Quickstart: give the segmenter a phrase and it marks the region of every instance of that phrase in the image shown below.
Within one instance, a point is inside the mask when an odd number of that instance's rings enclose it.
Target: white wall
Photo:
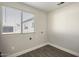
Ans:
[[[70,50],[75,52],[79,53],[79,3],[75,3],[77,4],[73,4],[59,9],[51,12],[48,14],[48,39],[51,43],[59,46]]]
[[[2,7],[3,6],[7,6],[12,7],[23,10],[29,12],[33,13],[35,16],[35,33],[23,34],[13,34],[9,35],[11,34],[6,35],[8,34],[2,35],[1,36],[0,43],[1,41],[0,46],[1,44],[0,49],[1,47],[0,51],[5,54],[10,55],[15,53],[20,52],[29,48],[31,48],[39,45],[47,42],[46,39],[47,41],[46,36],[47,36],[46,33],[46,17],[47,17],[45,12],[38,10],[35,9],[26,5],[17,3],[10,3],[6,2],[8,3],[0,3]],[[31,40],[29,40],[30,37],[34,38]],[[44,32],[42,35],[41,32]],[[2,20],[1,18],[0,20]]]
[[[44,11],[37,10],[33,8],[26,5],[21,4],[17,3],[0,3],[1,7],[3,5],[16,8],[19,9],[29,12],[33,13],[34,14],[36,18],[35,19],[35,27],[36,25],[35,29],[36,31],[35,33],[23,34],[14,34],[8,35],[10,34],[6,35],[1,35],[0,38],[0,51],[4,53],[5,54],[9,55],[25,50],[29,48],[31,48],[47,42],[47,32],[46,34],[47,28],[47,22],[48,24],[48,41],[53,44],[66,48],[79,53],[79,4],[73,4],[69,6],[61,8],[55,11],[50,12],[48,15],[48,23],[47,21],[47,17],[46,13],[42,12]],[[34,38],[31,40],[29,40],[29,36],[30,37]],[[43,32],[45,33],[41,34],[42,30]],[[0,12],[1,14],[1,10]],[[1,22],[1,18],[0,20]]]
[[[1,28],[0,31],[0,47],[2,47],[1,36]],[[2,18],[2,14],[1,16],[2,12],[2,9],[0,7],[0,19]],[[2,20],[0,20],[0,28],[2,24],[1,23]],[[3,48],[0,48],[0,52],[2,49]]]

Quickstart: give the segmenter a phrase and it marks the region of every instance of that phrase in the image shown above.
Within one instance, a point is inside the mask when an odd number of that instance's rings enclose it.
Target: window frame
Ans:
[[[1,21],[2,22],[2,25],[1,25],[1,33],[3,35],[5,34],[5,35],[8,35],[8,34],[30,34],[30,33],[35,33],[35,14],[31,12],[28,11],[25,11],[17,8],[14,8],[14,7],[9,7],[10,8],[16,9],[21,11],[21,29],[20,30],[22,31],[20,33],[10,32],[10,33],[5,33],[3,32],[3,21]],[[22,21],[23,21],[23,12],[26,12],[27,13],[27,12],[30,13],[34,15],[34,32],[27,32],[27,33],[23,33],[23,24]],[[8,7],[8,6],[2,6],[2,7]],[[2,14],[4,13],[2,12]],[[3,15],[2,16],[3,17]],[[3,20],[3,18],[2,19]],[[6,16],[6,15],[5,16]],[[6,17],[5,17],[6,18]]]

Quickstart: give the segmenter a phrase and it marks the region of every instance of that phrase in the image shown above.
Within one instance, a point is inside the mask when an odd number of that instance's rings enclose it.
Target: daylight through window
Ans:
[[[2,34],[6,34],[19,33],[29,33],[34,32],[34,15],[33,14],[22,11],[12,8],[7,7],[3,7],[2,9],[3,13],[2,15],[3,15],[2,28]]]

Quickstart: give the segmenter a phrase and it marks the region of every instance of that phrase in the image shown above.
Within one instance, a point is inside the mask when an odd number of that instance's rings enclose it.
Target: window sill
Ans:
[[[32,34],[36,32],[30,32],[28,33],[2,33],[2,35],[9,35],[20,34]]]

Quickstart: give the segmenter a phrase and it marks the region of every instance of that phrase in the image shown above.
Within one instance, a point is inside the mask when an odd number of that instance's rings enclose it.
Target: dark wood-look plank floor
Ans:
[[[24,54],[17,57],[77,57],[73,55],[61,50],[56,48],[49,45],[47,45],[45,46],[40,48],[30,52]]]

